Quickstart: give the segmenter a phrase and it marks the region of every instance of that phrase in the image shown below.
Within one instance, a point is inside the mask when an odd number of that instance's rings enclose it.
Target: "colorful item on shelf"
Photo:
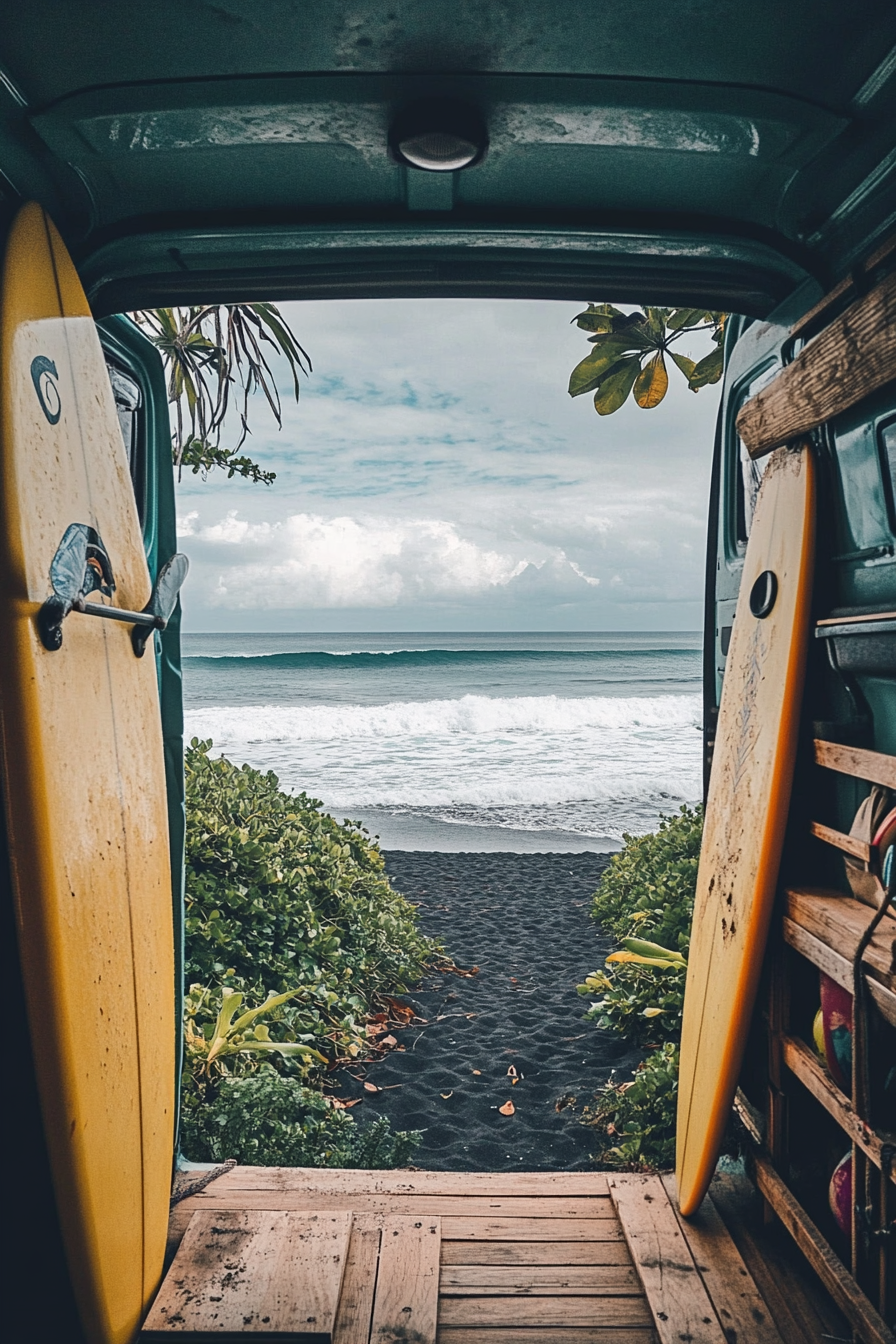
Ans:
[[[839,1229],[845,1235],[850,1235],[853,1197],[853,1166],[852,1153],[850,1149],[837,1165],[831,1177],[828,1194],[830,1208]]]
[[[832,1077],[839,1087],[846,1092],[851,1092],[852,1062],[853,1002],[852,995],[829,976],[822,972],[820,978],[822,1025],[825,1061]]]
[[[812,1036],[815,1049],[818,1056],[821,1060],[826,1062],[826,1058],[823,1023],[823,1011],[820,1006],[815,1015],[813,1022]]]
[[[893,795],[891,791],[875,784],[857,812],[850,831],[851,836],[871,845],[871,861],[867,862],[848,856],[844,857],[845,873],[854,896],[866,904],[878,907],[882,899],[886,882],[882,872],[896,840],[896,810],[893,806]]]

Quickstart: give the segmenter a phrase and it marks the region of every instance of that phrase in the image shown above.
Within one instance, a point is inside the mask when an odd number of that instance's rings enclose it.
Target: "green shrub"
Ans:
[[[600,1028],[614,1030],[634,1044],[655,1045],[678,1040],[680,1036],[686,972],[686,962],[662,970],[635,964],[614,965],[608,971],[596,971],[577,987],[580,994],[602,996],[593,1002],[585,1016]]]
[[[231,968],[245,981],[279,993],[322,974],[368,998],[385,986],[393,988],[416,981],[434,946],[418,932],[414,908],[390,886],[380,849],[363,831],[323,813],[319,801],[281,791],[276,775],[208,756],[212,743],[193,740],[185,758],[188,819],[187,850],[187,975],[207,982]]]
[[[248,1165],[386,1168],[406,1165],[420,1142],[419,1132],[392,1132],[388,1120],[382,1116],[368,1124],[358,1124],[319,1092],[303,1086],[297,1079],[285,1078],[267,1064],[250,1076],[220,1078],[212,1098],[186,1098],[181,1122],[184,1147],[192,1160],[218,1162],[231,1158]]]
[[[624,835],[625,848],[613,856],[593,898],[592,916],[605,930],[619,938],[634,935],[652,940],[666,947],[687,953],[703,823],[702,807],[693,808],[683,805],[678,813],[662,819],[657,832],[639,837]]]
[[[360,1057],[366,1048],[365,1022],[377,1008],[377,995],[402,992],[442,950],[419,932],[415,908],[390,886],[378,846],[360,829],[334,821],[315,800],[281,792],[276,776],[209,756],[212,743],[194,740],[185,755],[187,817],[185,951],[185,1064],[182,1083],[182,1148],[194,1161],[231,1158],[256,1165],[392,1166],[406,1163],[420,1136],[393,1132],[385,1118],[360,1126],[321,1092],[326,1072],[338,1060]]]
[[[328,1057],[359,1053],[363,1042],[363,1022],[379,992],[397,993],[416,981],[439,948],[419,932],[415,908],[390,886],[378,846],[361,830],[337,823],[316,800],[281,792],[276,775],[208,756],[212,743],[193,740],[185,756],[187,817],[185,952],[185,982],[208,987],[224,984],[258,1001],[303,986],[301,995],[275,1012],[279,1040],[312,1043]],[[190,1008],[197,1028],[207,1033],[215,1021],[217,1004],[197,1002]]]
[[[679,1061],[679,1049],[676,1043],[668,1042],[649,1055],[639,1068],[631,1082],[621,1084],[611,1081],[598,1093],[594,1105],[583,1110],[582,1122],[595,1128],[601,1136],[595,1160],[605,1167],[629,1170],[648,1170],[669,1167],[674,1163]]]
[[[676,815],[662,819],[658,832],[640,837],[625,836],[626,847],[613,857],[593,898],[592,917],[624,943],[632,938],[650,939],[684,958],[688,950],[702,829],[702,809],[683,806]],[[577,987],[580,994],[593,998],[592,1007],[585,1016],[600,1028],[614,1030],[636,1044],[657,1045],[680,1038],[686,964],[672,956],[669,964],[656,964],[645,958],[614,952],[604,969],[596,971]]]
[[[654,1047],[629,1083],[610,1082],[596,1096],[594,1104],[583,1113],[583,1122],[594,1126],[611,1141],[602,1141],[595,1158],[604,1165],[642,1169],[669,1165],[674,1156],[678,1074],[678,1056],[691,925],[702,832],[702,809],[683,806],[676,815],[662,819],[658,832],[641,837],[626,836],[625,848],[614,856],[593,899],[592,916],[620,942],[621,947],[577,989],[593,999],[586,1017],[600,1028],[616,1031],[634,1044]]]

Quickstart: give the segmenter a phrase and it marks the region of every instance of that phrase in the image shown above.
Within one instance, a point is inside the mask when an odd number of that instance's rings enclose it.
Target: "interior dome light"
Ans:
[[[439,100],[428,100],[414,104],[398,116],[390,134],[390,144],[394,154],[401,161],[415,168],[433,172],[447,172],[466,168],[481,159],[487,146],[487,136],[484,125],[476,113],[462,104]]]

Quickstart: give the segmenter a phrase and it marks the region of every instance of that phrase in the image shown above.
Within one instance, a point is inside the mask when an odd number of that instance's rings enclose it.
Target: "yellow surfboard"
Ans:
[[[677,1126],[677,1180],[681,1212],[687,1216],[697,1211],[712,1178],[740,1072],[772,911],[791,791],[804,679],[814,564],[815,479],[813,458],[807,446],[782,448],[772,456],[763,479],[749,540],[724,680],[699,867],[684,1005]]]
[[[88,1338],[96,1344],[123,1344],[134,1337],[161,1275],[172,1164],[175,1056],[173,933],[161,721],[154,657],[135,657],[130,625],[74,611],[62,623],[60,647],[46,648],[38,619],[61,566],[81,564],[90,598],[96,605],[142,610],[150,597],[150,582],[131,482],[101,346],[79,278],[54,227],[39,206],[25,205],[10,231],[3,276],[0,357],[3,402],[0,441],[0,713],[3,779],[22,964],[45,1130],[72,1282]]]

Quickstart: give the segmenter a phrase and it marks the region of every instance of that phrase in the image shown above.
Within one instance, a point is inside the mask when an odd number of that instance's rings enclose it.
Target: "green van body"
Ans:
[[[0,239],[23,200],[39,200],[60,228],[88,291],[109,363],[121,376],[121,415],[131,436],[133,473],[151,573],[175,551],[174,491],[164,376],[157,352],[123,313],[150,306],[269,298],[493,296],[691,305],[731,312],[709,508],[704,668],[707,771],[759,465],[745,462],[734,424],[740,405],[797,354],[792,325],[835,286],[848,280],[896,228],[896,6],[875,0],[701,0],[664,8],[623,0],[610,9],[588,0],[546,0],[512,7],[498,0],[359,0],[349,7],[324,0],[153,0],[131,7],[100,0],[35,0],[5,13],[0,42]],[[896,387],[892,384],[811,433],[820,469],[815,620],[896,613]],[[9,1253],[12,1282],[30,1280],[37,1262],[54,1292],[13,1294],[6,1320],[13,1339],[82,1340],[67,1280],[43,1141],[14,928],[5,838],[0,826],[0,888],[8,994],[10,1196],[17,1233]],[[896,618],[815,627],[811,651],[804,733],[896,754]],[[429,97],[459,101],[481,118],[489,142],[469,169],[433,174],[407,167],[388,147],[394,119]],[[164,736],[178,940],[182,938],[184,806],[179,610],[156,646]],[[824,822],[846,832],[868,786],[838,775],[825,801]],[[807,768],[799,766],[785,868],[803,854]],[[764,1085],[763,1036],[759,1018],[743,1081],[758,1096]],[[846,887],[839,866],[828,863],[825,880]]]

